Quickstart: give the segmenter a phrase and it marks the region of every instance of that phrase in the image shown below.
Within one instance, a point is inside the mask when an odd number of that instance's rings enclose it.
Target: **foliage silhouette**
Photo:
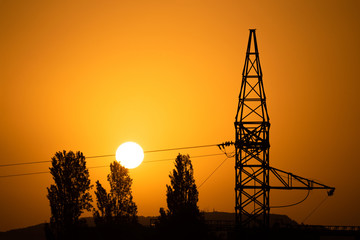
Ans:
[[[96,209],[94,212],[94,219],[96,223],[107,224],[111,223],[112,217],[111,218],[111,213],[112,205],[110,201],[110,197],[107,192],[102,186],[99,181],[96,182],[96,186],[95,197],[96,195],[98,211]]]
[[[170,185],[166,185],[167,191],[166,195],[168,208],[165,212],[164,208],[160,208],[159,226],[163,232],[171,233],[175,237],[181,238],[186,235],[191,234],[195,237],[199,238],[204,231],[204,221],[197,205],[198,201],[198,190],[194,180],[192,163],[189,155],[184,155],[178,154],[175,160],[175,167],[169,176],[170,180]]]
[[[86,165],[85,156],[79,150],[76,154],[71,151],[67,152],[65,150],[62,152],[57,152],[53,158],[52,156],[52,167],[49,168],[54,180],[55,184],[52,184],[47,188],[48,192],[47,198],[49,199],[51,211],[51,216],[50,220],[51,226],[57,235],[72,231],[81,223],[79,220],[80,215],[86,210],[91,211],[92,205],[91,206],[92,198],[89,191],[92,187],[90,184],[89,173]]]
[[[97,205],[98,209],[94,211],[94,219],[97,225],[105,224],[109,225],[110,224],[122,224],[137,223],[137,207],[133,200],[132,192],[131,187],[132,183],[132,179],[130,178],[128,169],[122,166],[116,161],[110,164],[110,174],[106,177],[110,185],[110,193],[107,192],[102,186],[98,180],[96,183],[96,189],[95,193],[97,201]]]

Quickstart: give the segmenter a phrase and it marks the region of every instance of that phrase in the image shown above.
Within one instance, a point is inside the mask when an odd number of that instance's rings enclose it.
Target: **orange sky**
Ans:
[[[360,3],[356,1],[253,1],[157,1],[36,1],[0,1],[0,104],[2,116],[0,120],[0,164],[49,160],[59,150],[80,150],[87,156],[115,153],[117,146],[126,141],[135,141],[147,150],[219,143],[234,140],[234,123],[249,28],[256,28],[271,127],[270,132],[270,165],[336,187],[335,195],[327,200],[305,223],[310,224],[360,225],[359,157],[357,153],[360,116],[358,102],[360,79],[358,73],[360,61]],[[22,177],[0,178],[0,231],[49,221],[50,211],[45,189],[52,183],[50,173]],[[172,161],[145,163],[129,172],[134,180],[133,193],[140,215],[157,215],[160,207],[166,207],[165,186],[169,181],[168,175],[173,167]],[[234,158],[228,160],[199,190],[199,205],[201,210],[234,211]],[[299,206],[283,209],[275,209],[270,212],[286,214],[300,223],[326,196],[326,191],[312,191],[308,200]],[[193,158],[196,182],[200,184],[226,157]],[[297,201],[305,196],[306,192],[287,192],[271,191],[271,205],[281,205]],[[42,171],[47,171],[50,164],[43,164],[0,168],[0,175]],[[109,168],[90,169],[92,183],[99,179],[105,187]],[[145,161],[176,157],[177,152],[145,154]],[[180,152],[194,155],[221,153],[216,147]],[[109,164],[113,158],[88,159],[88,167]]]

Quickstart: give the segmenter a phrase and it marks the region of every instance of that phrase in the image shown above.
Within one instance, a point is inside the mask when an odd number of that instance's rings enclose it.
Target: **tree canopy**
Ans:
[[[51,216],[50,223],[59,231],[63,231],[72,228],[78,224],[80,215],[86,210],[90,211],[92,207],[91,203],[92,199],[91,195],[89,191],[91,188],[88,170],[86,166],[85,156],[79,151],[75,153],[71,151],[68,152],[64,151],[56,153],[54,157],[52,157],[52,167],[49,168],[55,184],[52,184],[47,188],[48,192],[47,198],[49,199],[51,211]]]
[[[95,211],[94,216],[97,222],[110,223],[115,224],[124,223],[128,223],[136,221],[137,215],[137,207],[133,200],[132,192],[131,187],[132,183],[132,179],[130,178],[128,169],[122,166],[116,161],[110,164],[110,174],[106,177],[110,185],[110,192],[108,193],[102,186],[98,180],[96,183],[96,188],[95,195],[96,195],[98,211]]]
[[[167,191],[166,195],[167,197],[167,202],[168,210],[165,212],[164,208],[160,210],[161,218],[166,219],[171,222],[177,222],[177,224],[182,224],[187,223],[191,224],[200,220],[200,213],[199,209],[197,205],[198,201],[198,191],[195,182],[193,174],[193,169],[191,161],[189,155],[184,155],[178,154],[175,160],[175,167],[169,176],[170,180],[170,185],[166,185]]]

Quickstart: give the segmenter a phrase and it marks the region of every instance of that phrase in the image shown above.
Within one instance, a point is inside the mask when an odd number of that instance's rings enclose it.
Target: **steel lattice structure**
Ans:
[[[266,98],[263,83],[263,78],[255,32],[255,29],[250,29],[250,31],[245,60],[239,97],[239,102],[234,124],[236,133],[235,139],[235,170],[236,174],[235,185],[235,206],[236,220],[238,227],[243,228],[253,227],[260,228],[269,228],[270,204],[270,189],[305,189],[309,190],[316,189],[329,189],[328,194],[332,196],[335,188],[301,177],[285,171],[274,168],[269,165],[269,135],[270,123],[266,103]],[[270,186],[270,174],[272,174],[280,185],[274,185]]]
[[[269,132],[270,124],[266,104],[266,98],[262,78],[262,74],[256,38],[255,30],[251,28],[247,49],[239,98],[239,102],[235,122],[236,136],[235,147],[236,151],[235,156],[236,184],[235,182],[236,200],[236,205],[235,209],[237,222],[244,226],[248,226],[250,223],[259,222],[260,225],[268,225],[269,221]],[[257,186],[261,186],[258,188],[253,188]]]

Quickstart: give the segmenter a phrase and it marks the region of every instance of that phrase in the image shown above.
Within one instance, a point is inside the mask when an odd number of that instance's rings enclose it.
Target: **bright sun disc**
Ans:
[[[120,164],[126,168],[131,169],[138,167],[142,162],[144,157],[144,153],[142,148],[141,147],[141,146],[134,142],[125,142],[119,146],[116,152],[116,160],[120,162]]]

